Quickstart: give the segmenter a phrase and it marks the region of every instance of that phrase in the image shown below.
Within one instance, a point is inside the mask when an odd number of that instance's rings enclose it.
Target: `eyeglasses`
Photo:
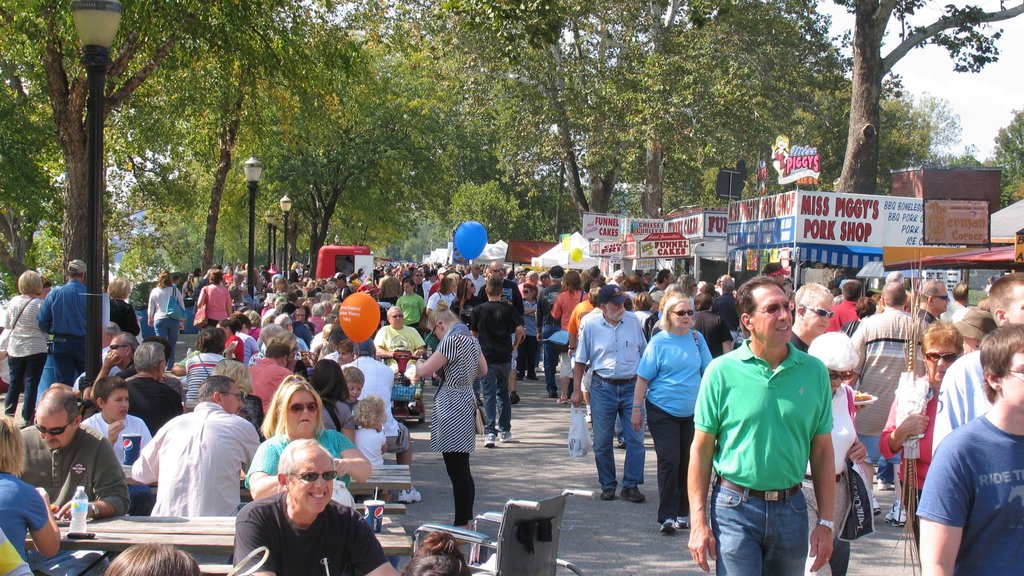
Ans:
[[[35,427],[39,432],[39,433],[44,435],[48,434],[52,436],[58,436],[63,434],[67,429],[75,418],[71,418],[64,426],[53,428],[46,428],[36,423]]]
[[[394,313],[387,316],[390,318],[403,318],[405,314],[401,313]]]
[[[948,302],[949,300],[949,296],[950,295],[947,294],[943,295],[927,295],[927,297],[932,298],[938,298],[944,300]]]
[[[760,312],[766,315],[777,315],[782,310],[790,311],[789,310],[788,302],[787,304],[774,303],[763,308]]]
[[[130,344],[112,344],[107,347],[110,349],[130,348]]]
[[[928,360],[932,362],[938,362],[942,359],[948,363],[953,363],[960,355],[956,353],[945,353],[929,352],[924,354],[924,357]]]
[[[312,483],[321,478],[327,482],[332,482],[338,475],[337,471],[331,470],[320,473],[316,472],[309,472],[298,474],[291,474],[295,477],[306,483]]]
[[[316,412],[318,407],[316,402],[311,402],[307,403],[301,403],[291,404],[289,407],[290,412],[296,414],[300,414],[305,411],[312,413]]]
[[[836,372],[829,369],[829,377],[831,381],[844,381],[852,379],[856,375],[853,371],[841,372]]]
[[[803,306],[804,309],[814,313],[820,317],[828,319],[832,318],[834,316],[834,312],[829,311],[819,308]]]
[[[677,316],[681,317],[686,316],[693,316],[695,311],[691,310],[675,310],[671,312]]]

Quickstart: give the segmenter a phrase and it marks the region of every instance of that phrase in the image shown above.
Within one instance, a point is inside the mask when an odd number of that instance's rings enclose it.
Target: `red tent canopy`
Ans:
[[[540,256],[557,244],[552,242],[512,240],[508,242],[508,248],[505,259],[506,261],[527,264],[531,264],[532,258]]]
[[[1024,263],[1014,263],[1014,246],[1001,246],[990,248],[952,254],[926,257],[919,261],[911,260],[885,264],[886,271],[897,270],[915,269],[919,266],[924,269],[987,269],[1000,270],[1005,269],[1024,270]]]

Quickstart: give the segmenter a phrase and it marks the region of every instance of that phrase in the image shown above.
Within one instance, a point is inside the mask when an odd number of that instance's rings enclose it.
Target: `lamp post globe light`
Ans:
[[[248,256],[246,276],[246,282],[250,298],[255,298],[255,286],[256,282],[255,267],[255,208],[258,185],[263,169],[262,163],[256,157],[252,157],[244,163],[243,167],[249,194],[249,217],[248,240]]]
[[[75,29],[83,49],[82,63],[86,70],[88,90],[86,132],[88,145],[87,196],[88,219],[87,224],[86,293],[85,382],[91,384],[99,372],[101,364],[101,343],[103,295],[102,282],[105,275],[101,270],[105,243],[103,237],[103,198],[105,190],[103,174],[104,102],[105,76],[110,63],[109,53],[121,19],[122,6],[118,0],[74,0],[71,5]]]
[[[283,226],[283,254],[281,270],[287,282],[290,265],[288,246],[288,225],[289,213],[292,207],[292,202],[286,195],[279,200],[279,205],[283,214],[284,221]]]

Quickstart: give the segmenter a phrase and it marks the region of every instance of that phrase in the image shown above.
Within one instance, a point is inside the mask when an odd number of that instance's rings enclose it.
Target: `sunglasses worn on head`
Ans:
[[[834,316],[834,312],[829,311],[819,308],[804,306],[803,308],[808,311],[812,312],[820,317],[828,319],[832,318]]]
[[[687,316],[693,316],[695,311],[691,310],[675,310],[671,312],[675,315],[680,317]]]
[[[38,424],[39,423],[35,424],[35,428],[42,434],[48,434],[52,436],[58,436],[62,434],[66,431],[68,427],[74,419],[72,417],[64,426],[53,428],[46,428]]]
[[[944,360],[948,363],[953,363],[960,355],[956,353],[943,353],[929,352],[924,354],[924,356],[927,360],[938,363],[940,360]]]
[[[290,412],[296,414],[300,414],[304,411],[315,413],[317,410],[317,406],[316,402],[311,402],[307,403],[299,403],[291,404],[289,407]]]
[[[323,478],[324,481],[329,482],[333,481],[338,475],[336,471],[331,470],[320,473],[314,472],[309,472],[298,474],[294,474],[292,475],[306,483],[311,483],[316,482],[319,478]]]

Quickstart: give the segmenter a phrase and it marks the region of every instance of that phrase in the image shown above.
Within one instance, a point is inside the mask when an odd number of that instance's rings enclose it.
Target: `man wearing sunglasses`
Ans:
[[[760,276],[741,286],[735,297],[741,325],[750,336],[739,349],[713,360],[704,372],[696,402],[688,481],[692,525],[688,547],[695,562],[707,572],[713,559],[719,574],[803,574],[808,553],[814,560],[810,571],[816,571],[826,564],[832,552],[835,478],[832,438],[832,396],[826,366],[790,344],[791,315],[787,295],[774,278]],[[809,461],[812,474],[818,515],[817,524],[809,532],[806,500],[801,489]],[[714,508],[708,521],[707,498],[713,470],[717,473],[711,501]]]
[[[127,514],[129,504],[129,495],[124,473],[109,442],[80,428],[81,420],[75,395],[71,388],[62,384],[53,384],[43,395],[36,410],[34,426],[25,428],[21,431],[25,447],[25,460],[22,480],[46,491],[50,501],[59,509],[54,515],[58,520],[70,518],[72,499],[78,486],[84,486],[89,500],[88,518],[102,518]],[[33,570],[51,574],[77,574],[83,572],[95,557],[86,556],[89,560],[83,564],[67,550],[47,559],[32,551],[28,559]]]
[[[917,313],[918,317],[924,322],[926,326],[938,319],[946,310],[949,304],[950,297],[948,289],[943,281],[936,279],[925,281],[921,289],[920,308]]]
[[[235,381],[225,376],[215,375],[207,378],[200,386],[194,411],[174,418],[160,429],[133,465],[131,477],[144,484],[159,483],[159,488],[152,516],[231,516],[237,511],[240,501],[237,480],[241,471],[248,469],[260,441],[254,425],[236,414],[243,403],[243,394]]]
[[[259,546],[267,546],[270,556],[255,576],[311,575],[316,574],[340,575],[356,573],[371,576],[398,576],[370,528],[356,511],[331,500],[336,474],[332,457],[313,439],[293,440],[284,450],[280,458],[277,477],[281,488],[279,494],[247,504],[239,513],[236,521],[234,562],[238,563]]]
[[[802,286],[797,292],[795,297],[796,311],[790,341],[797,349],[806,353],[813,340],[827,331],[830,320],[833,316],[833,298],[831,293],[825,286],[815,283],[810,283]]]

